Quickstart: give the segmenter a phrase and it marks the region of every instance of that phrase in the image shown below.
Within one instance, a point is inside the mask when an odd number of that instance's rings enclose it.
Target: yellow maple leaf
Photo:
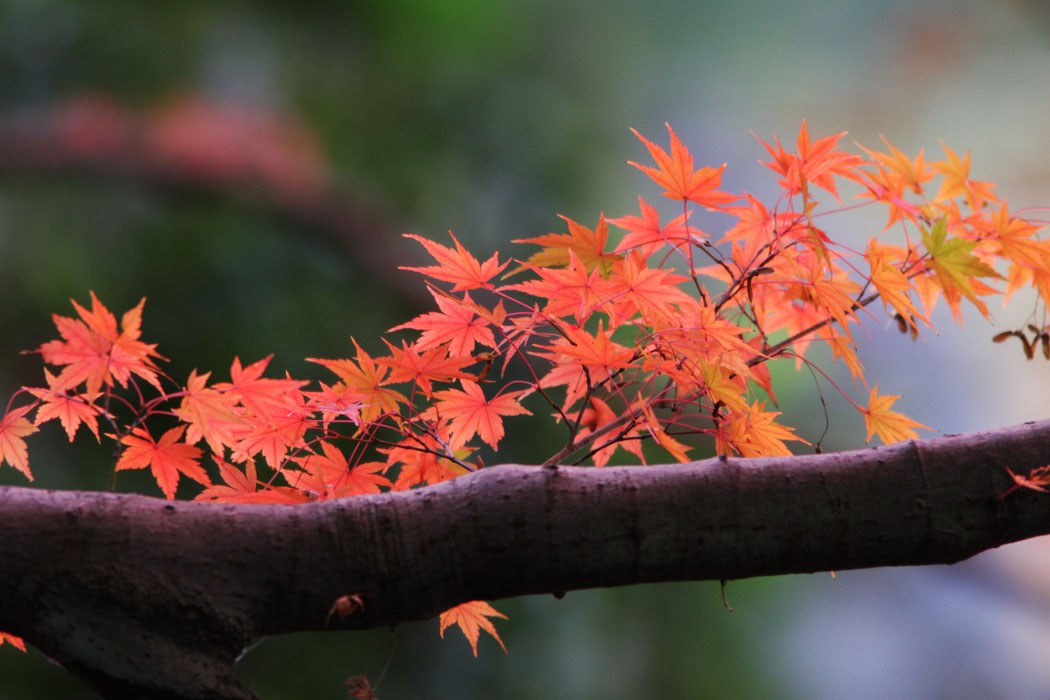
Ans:
[[[861,410],[864,415],[867,431],[867,437],[866,442],[870,442],[873,435],[877,435],[886,445],[909,439],[917,439],[918,435],[914,428],[920,428],[933,431],[933,429],[917,422],[898,412],[888,410],[901,395],[877,395],[878,384],[871,391],[868,407]]]

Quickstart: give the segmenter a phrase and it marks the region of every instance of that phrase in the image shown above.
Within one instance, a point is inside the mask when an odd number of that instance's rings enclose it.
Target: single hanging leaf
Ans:
[[[506,654],[507,650],[489,617],[508,618],[484,601],[473,601],[458,605],[442,613],[439,619],[440,625],[439,634],[443,639],[444,630],[453,624],[457,624],[470,643],[475,657],[477,657],[477,642],[481,630],[485,631],[496,639]]]
[[[877,434],[884,444],[890,444],[909,439],[917,439],[918,435],[914,429],[918,428],[934,430],[911,419],[900,413],[888,410],[901,395],[877,395],[878,384],[871,391],[868,408],[863,410],[867,431],[867,438],[866,442],[870,442],[872,436]]]

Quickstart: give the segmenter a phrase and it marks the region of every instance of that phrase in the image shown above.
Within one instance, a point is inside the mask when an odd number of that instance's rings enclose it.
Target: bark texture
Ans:
[[[1001,498],[1012,484],[1007,468],[1019,473],[1050,463],[1050,420],[1003,429],[842,453],[771,459],[714,459],[682,465],[607,468],[498,466],[425,489],[297,506],[229,506],[169,501],[132,495],[3,488],[0,492],[0,629],[22,636],[109,698],[252,698],[236,680],[233,661],[258,636],[306,630],[365,628],[430,617],[459,602],[646,582],[733,578],[865,567],[951,563],[1002,544],[1050,532],[1050,497],[1023,489]],[[366,606],[342,620],[327,614],[336,599],[345,594],[360,594]]]

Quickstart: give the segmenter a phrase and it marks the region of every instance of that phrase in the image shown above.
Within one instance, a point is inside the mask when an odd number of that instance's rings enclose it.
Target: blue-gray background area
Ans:
[[[778,188],[755,136],[792,145],[804,117],[814,138],[848,130],[841,144],[880,147],[879,134],[907,153],[942,159],[941,139],[957,152],[972,150],[973,178],[996,182],[1012,211],[1049,204],[1050,14],[1039,2],[700,2],[458,1],[173,4],[25,0],[0,2],[0,123],[21,124],[85,97],[143,116],[189,98],[298,122],[311,136],[323,161],[343,189],[381,214],[387,240],[370,242],[395,256],[387,271],[344,247],[255,200],[77,169],[0,170],[0,395],[40,380],[36,358],[17,354],[53,336],[49,318],[94,291],[117,313],[146,295],[145,338],[158,344],[176,378],[198,368],[223,379],[233,355],[248,363],[275,352],[274,369],[323,378],[300,358],[348,356],[353,336],[377,353],[379,333],[423,311],[415,276],[394,269],[397,259],[426,264],[415,243],[395,237],[402,230],[440,239],[450,228],[481,257],[496,249],[513,256],[510,240],[564,230],[558,213],[592,227],[598,216],[636,214],[638,193],[658,204],[658,189],[624,161],[648,159],[630,126],[665,145],[668,121],[702,165],[728,164],[723,189],[749,192],[771,205]],[[510,654],[484,637],[476,661],[458,634],[439,640],[436,620],[400,626],[380,698],[536,698],[1046,698],[1050,688],[1050,575],[1046,543],[1034,539],[952,567],[845,572],[729,582],[731,613],[723,609],[718,583],[677,583],[497,601],[510,620],[496,622]],[[1046,361],[1025,362],[1019,348],[990,343],[994,328],[974,313],[958,328],[942,305],[918,343],[897,332],[878,307],[858,334],[861,359],[882,393],[903,394],[895,408],[946,434],[1045,418],[1050,407]],[[265,639],[240,662],[241,677],[263,698],[342,698],[349,675],[379,676],[393,645],[389,630]],[[863,445],[863,421],[830,387],[788,367],[775,373],[783,420],[813,442],[825,428],[818,390],[828,399],[831,421],[826,450]],[[108,449],[69,447],[55,425],[30,438],[37,484],[65,488],[105,488]],[[34,651],[26,655],[0,648],[0,696],[8,699],[93,696]],[[533,433],[534,423],[510,421],[505,461],[538,460],[558,447]],[[886,213],[870,208],[825,228],[858,246],[882,229]],[[1034,301],[1018,297],[1016,310],[990,309],[1004,329],[1025,323]],[[716,237],[726,220],[698,212],[696,221]],[[857,397],[848,374],[835,364],[831,375]],[[25,484],[20,474],[4,466],[2,483]]]

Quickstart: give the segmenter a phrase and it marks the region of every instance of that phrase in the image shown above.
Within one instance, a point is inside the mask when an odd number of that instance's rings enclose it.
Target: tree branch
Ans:
[[[881,566],[952,563],[1002,544],[1050,532],[1050,504],[1043,495],[1023,489],[1000,498],[1012,484],[1007,467],[1020,474],[1050,462],[1050,420],[995,430],[841,453],[784,458],[710,460],[680,465],[610,468],[497,466],[424,489],[295,506],[237,506],[168,501],[133,495],[2,488],[0,496],[0,629],[22,636],[108,697],[171,698],[252,698],[236,681],[232,664],[244,648],[259,636],[306,630],[361,629],[430,617],[459,602],[646,582],[717,579]],[[360,594],[365,607],[342,620],[328,614],[337,597]]]

